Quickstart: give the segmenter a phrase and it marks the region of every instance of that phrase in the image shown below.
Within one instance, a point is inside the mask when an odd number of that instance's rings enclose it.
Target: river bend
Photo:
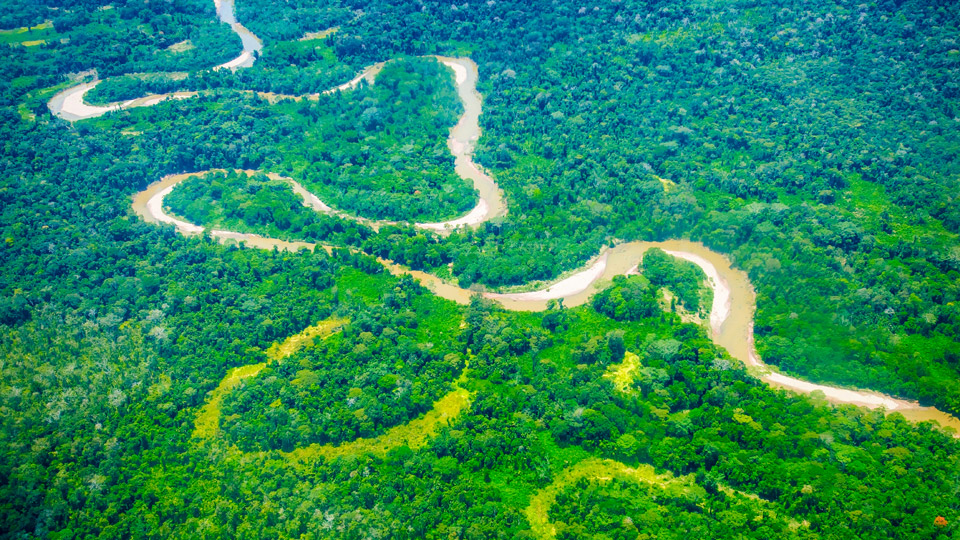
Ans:
[[[522,311],[543,311],[551,300],[563,299],[565,307],[574,307],[586,303],[591,295],[609,284],[614,276],[634,273],[645,252],[655,247],[698,265],[706,274],[714,295],[708,327],[714,341],[747,366],[754,375],[770,385],[805,394],[817,393],[833,403],[847,403],[899,412],[913,421],[935,420],[960,432],[960,420],[939,410],[871,391],[841,388],[816,384],[783,374],[763,363],[754,346],[755,293],[746,273],[733,267],[728,259],[701,244],[685,240],[669,240],[661,242],[627,242],[601,251],[596,258],[576,273],[539,290],[519,293],[483,293],[508,309]],[[472,160],[475,144],[480,135],[479,119],[483,101],[476,89],[478,70],[476,64],[468,58],[435,57],[452,69],[465,112],[450,132],[448,146],[454,158],[456,173],[473,183],[479,194],[477,206],[461,218],[437,223],[415,223],[417,227],[444,234],[457,227],[476,226],[507,213],[500,187]],[[133,197],[134,212],[148,222],[170,224],[183,235],[209,234],[221,241],[243,242],[249,247],[295,251],[319,246],[306,242],[292,242],[249,233],[206,229],[165,213],[163,198],[189,176],[209,171],[166,176]],[[94,106],[84,103],[83,97],[97,82],[72,87],[55,96],[48,105],[53,114],[70,121],[96,117],[114,110],[155,105],[166,99],[183,99],[195,96],[197,92],[182,92],[149,96],[104,106]],[[243,51],[239,57],[213,69],[251,67],[263,43],[235,20],[232,0],[215,0],[218,16],[242,38]],[[394,274],[410,273],[437,295],[465,305],[474,293],[430,274],[380,260]],[[286,179],[304,200],[304,205],[315,210],[363,222],[375,228],[394,222],[369,220],[333,209],[292,179]],[[384,63],[377,63],[363,70],[353,79],[324,93],[349,91],[364,81],[372,83]],[[315,95],[294,98],[317,99]]]

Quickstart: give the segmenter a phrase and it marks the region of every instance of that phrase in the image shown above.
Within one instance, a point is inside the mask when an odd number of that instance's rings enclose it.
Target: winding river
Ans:
[[[197,92],[188,91],[146,96],[125,101],[112,103],[101,106],[87,104],[84,100],[84,96],[102,81],[95,81],[71,87],[55,95],[48,103],[48,107],[53,114],[71,122],[101,116],[111,111],[141,107],[154,105],[167,99],[183,99],[197,96]],[[213,68],[214,70],[252,67],[256,57],[254,53],[259,53],[263,46],[261,40],[237,21],[234,14],[234,0],[214,0],[218,17],[221,22],[230,25],[231,29],[240,37],[242,45],[241,54],[236,58]],[[175,78],[185,77],[185,73],[169,73],[168,76]]]
[[[672,255],[692,262],[703,269],[714,292],[710,315],[709,326],[714,341],[747,366],[751,373],[770,385],[800,393],[821,394],[827,401],[895,411],[914,421],[935,420],[960,432],[960,419],[933,408],[920,406],[917,402],[898,399],[873,391],[848,389],[816,384],[782,374],[762,362],[754,345],[753,322],[755,310],[755,294],[746,272],[733,268],[729,259],[701,244],[685,240],[670,240],[661,242],[627,242],[604,250],[581,270],[540,290],[517,293],[482,293],[510,310],[537,311],[545,310],[549,301],[562,299],[566,307],[574,307],[586,303],[591,295],[609,284],[614,276],[634,273],[644,253],[651,248],[660,248]],[[465,112],[452,129],[447,143],[455,160],[456,173],[473,183],[480,196],[475,208],[460,218],[438,223],[416,223],[417,227],[444,234],[457,227],[475,226],[507,213],[502,194],[494,180],[472,161],[474,146],[480,135],[479,119],[483,101],[476,89],[478,74],[477,65],[468,58],[435,57],[453,71]],[[188,177],[210,171],[166,176],[133,197],[133,211],[147,222],[169,224],[185,235],[208,234],[224,242],[243,242],[250,248],[291,250],[319,247],[311,243],[286,241],[253,234],[204,228],[167,214],[163,207],[163,198]],[[49,106],[54,114],[71,121],[98,116],[113,110],[153,105],[165,99],[190,97],[196,93],[178,93],[147,97],[101,107],[93,107],[83,103],[83,96],[96,82],[71,88],[54,97]],[[394,274],[412,274],[437,295],[465,305],[474,293],[430,274],[380,260]],[[253,51],[262,47],[258,38],[244,38],[243,32],[250,33],[233,19],[232,0],[217,0],[218,15],[239,34],[244,42],[244,53],[235,60],[218,67],[237,68],[253,65]],[[292,179],[284,178],[302,198],[304,205],[312,209],[367,223],[375,228],[390,222],[368,220],[333,209]],[[349,91],[365,80],[372,83],[383,62],[366,68],[356,78],[326,92]],[[317,99],[316,95],[299,97],[294,99]],[[272,178],[283,178],[271,173]]]
[[[221,22],[225,23],[230,25],[232,30],[240,37],[242,44],[242,52],[238,57],[230,61],[215,67],[214,69],[231,69],[251,67],[256,59],[255,54],[262,50],[263,45],[261,40],[237,21],[234,12],[234,0],[214,0],[217,14]]]

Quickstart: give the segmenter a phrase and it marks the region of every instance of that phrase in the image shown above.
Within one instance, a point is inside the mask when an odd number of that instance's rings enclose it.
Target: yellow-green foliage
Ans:
[[[214,436],[219,430],[219,423],[223,397],[240,383],[242,379],[255,376],[268,364],[259,362],[258,364],[248,365],[232,369],[213,392],[210,399],[200,410],[195,420],[195,428],[193,436],[199,438],[208,438]]]
[[[241,383],[242,379],[256,376],[266,367],[267,363],[261,363],[243,366],[231,369],[218,386],[212,393],[210,400],[201,408],[195,420],[195,429],[193,435],[198,438],[209,438],[214,436],[219,430],[222,402],[225,395]],[[328,337],[348,323],[348,319],[331,317],[315,325],[309,327],[297,334],[288,338],[281,343],[275,343],[266,351],[266,355],[269,360],[278,362],[294,353],[303,347],[311,340],[317,337]]]
[[[315,338],[320,337],[327,337],[347,324],[348,319],[342,318],[331,317],[315,325],[309,327],[298,334],[289,337],[281,343],[274,343],[266,352],[267,357],[272,361],[279,361],[293,354],[302,348],[309,342]]]
[[[549,510],[554,503],[557,495],[562,489],[584,478],[603,482],[615,479],[639,483],[649,483],[665,487],[671,485],[684,490],[696,487],[691,477],[678,478],[668,474],[657,475],[652,466],[644,465],[634,468],[610,459],[588,458],[561,472],[552,483],[535,494],[524,512],[535,536],[539,538],[551,539],[556,537],[556,528],[550,523]]]
[[[50,20],[32,27],[25,27],[9,30],[0,30],[0,43],[7,44],[19,44],[23,46],[35,46],[46,42],[47,39],[55,37],[57,35]]]
[[[319,32],[310,32],[305,34],[300,40],[301,41],[321,40],[338,31],[340,26],[336,26]]]
[[[611,364],[602,377],[610,379],[617,391],[624,393],[632,392],[631,385],[636,378],[641,365],[639,356],[635,353],[627,351],[622,362],[615,364]]]
[[[465,377],[465,370],[451,392],[435,402],[434,407],[420,418],[393,428],[375,438],[362,438],[337,446],[316,444],[294,450],[283,455],[293,461],[303,463],[322,457],[327,459],[363,453],[383,455],[392,448],[405,445],[413,449],[421,447],[435,435],[438,429],[457,417],[469,404],[471,392],[459,387]],[[213,392],[210,399],[201,409],[195,421],[194,438],[210,438],[218,433],[223,398],[245,378],[256,376],[267,366],[267,362],[233,368]],[[265,353],[269,362],[278,362],[293,354],[318,337],[328,337],[347,324],[348,318],[329,318],[281,342],[273,344]],[[260,452],[261,457],[267,453]]]
[[[447,425],[453,419],[457,418],[470,403],[470,392],[456,385],[453,390],[435,403],[433,408],[422,417],[407,423],[395,427],[375,438],[362,438],[337,446],[316,444],[294,450],[283,455],[296,462],[305,463],[321,457],[328,459],[366,453],[384,455],[391,449],[404,445],[412,449],[423,447],[436,433],[441,426]]]

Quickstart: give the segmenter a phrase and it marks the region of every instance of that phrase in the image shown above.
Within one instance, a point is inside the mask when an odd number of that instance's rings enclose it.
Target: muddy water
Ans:
[[[84,100],[84,96],[102,81],[93,81],[68,88],[57,94],[47,104],[52,114],[72,122],[101,116],[111,111],[156,105],[167,99],[183,99],[196,96],[198,92],[178,92],[146,96],[122,102],[116,102],[101,106],[89,105]],[[259,52],[263,46],[261,40],[237,21],[234,14],[234,0],[214,0],[218,18],[224,23],[229,24],[234,32],[240,37],[242,44],[242,53],[236,58],[212,69],[233,69],[251,67],[256,59],[254,52]],[[169,73],[168,76],[175,79],[185,78],[186,73]]]
[[[323,91],[322,94],[331,94],[339,91],[341,92],[351,90],[357,87],[362,81],[366,80],[369,84],[373,84],[376,78],[376,77],[383,68],[386,62],[380,62],[367,67],[363,70],[353,79],[336,87]]]
[[[153,94],[130,100],[111,103],[103,106],[91,105],[85,102],[85,95],[102,81],[93,81],[95,82],[81,84],[62,91],[54,96],[48,103],[48,107],[53,114],[71,122],[101,116],[111,111],[141,107],[152,106],[168,99],[183,99],[196,96],[198,92],[186,91],[163,94]]]
[[[567,308],[581,305],[618,275],[633,273],[643,254],[652,247],[658,247],[677,257],[691,261],[703,269],[714,292],[714,300],[711,307],[710,328],[714,341],[750,368],[754,374],[769,384],[801,393],[820,393],[834,403],[851,403],[872,408],[881,407],[901,413],[913,420],[935,420],[960,432],[960,420],[938,410],[870,391],[844,389],[815,384],[775,372],[761,360],[754,346],[753,323],[755,308],[755,294],[746,273],[732,268],[728,259],[698,243],[681,240],[625,243],[604,251],[584,269],[539,291],[516,293],[484,293],[509,310],[542,311],[549,301],[562,299]],[[448,222],[416,224],[420,227],[443,233],[462,225],[472,226],[506,214],[506,209],[501,192],[495,181],[472,161],[473,150],[480,135],[479,120],[483,101],[476,89],[478,75],[476,63],[469,59],[436,57],[455,72],[458,92],[464,107],[464,114],[450,133],[448,145],[455,158],[456,172],[474,183],[481,196],[477,206],[465,216]],[[184,235],[201,234],[205,229],[165,214],[162,198],[189,175],[172,175],[162,179],[134,197],[133,206],[135,212],[149,222],[173,224]],[[70,120],[102,114],[116,106],[148,106],[165,96],[149,96],[123,104],[87,110],[81,96],[94,85],[81,85],[56,96],[50,103],[51,110]],[[387,261],[382,261],[393,274],[409,273],[420,280],[437,295],[462,304],[467,304],[473,293],[424,272],[413,271]],[[293,250],[317,247],[305,242],[290,242],[247,233],[211,230],[209,234],[222,242],[243,242],[251,248]],[[263,44],[233,19],[233,0],[215,0],[220,18],[231,25],[244,42],[244,56],[221,67],[241,67]],[[364,80],[372,81],[384,64],[380,63],[369,67],[352,80],[329,91],[349,90]],[[337,212],[288,178],[307,206],[319,211]],[[380,223],[351,217],[377,227]]]
[[[85,83],[67,89],[55,95],[48,103],[48,107],[52,114],[72,122],[78,120],[96,117],[121,108],[122,104],[116,103],[104,106],[89,105],[83,100],[84,95],[100,82],[96,81],[91,83]]]
[[[575,307],[586,303],[593,294],[607,286],[615,276],[635,273],[644,253],[651,248],[660,248],[674,256],[693,262],[703,269],[714,292],[710,321],[710,329],[714,342],[746,365],[755,376],[772,386],[807,394],[818,392],[832,403],[850,403],[871,408],[883,407],[889,412],[899,412],[912,421],[933,420],[960,433],[960,419],[931,407],[922,407],[918,403],[894,398],[873,391],[847,389],[815,384],[775,372],[761,360],[754,346],[753,324],[755,309],[755,294],[746,272],[733,268],[727,258],[699,243],[683,240],[671,240],[660,242],[632,242],[620,244],[601,253],[580,272],[537,291],[517,293],[482,293],[485,297],[493,299],[511,311],[544,311],[550,300],[562,299],[565,306]],[[158,196],[185,179],[189,175],[173,175],[153,184],[135,197],[133,206],[136,213],[149,222],[173,223],[182,234],[196,234],[195,225],[183,223],[171,216],[167,216],[155,202]],[[466,305],[476,292],[456,286],[433,275],[379,259],[393,275],[410,274],[438,296]],[[289,242],[257,235],[224,231],[211,231],[211,235],[223,242],[240,240],[250,247],[295,251],[302,248],[313,249],[317,245],[303,242]],[[319,246],[330,251],[330,246]]]
[[[464,110],[458,122],[450,131],[448,145],[455,159],[455,171],[460,177],[472,182],[479,195],[478,203],[470,212],[459,218],[442,222],[424,223],[414,223],[416,227],[432,230],[440,234],[447,234],[453,229],[464,226],[474,226],[506,214],[506,206],[502,196],[502,192],[496,182],[475,163],[472,158],[476,143],[480,135],[479,118],[482,111],[482,99],[476,88],[478,77],[478,67],[470,58],[455,58],[435,56],[436,59],[454,71],[456,85]],[[385,62],[381,62],[366,68],[352,80],[323,93],[329,93],[353,89],[364,80],[372,84],[376,76],[384,68]],[[368,225],[376,230],[383,226],[398,224],[387,220],[371,221],[337,212],[342,217],[359,221]]]
[[[454,71],[457,89],[465,110],[458,122],[450,131],[447,144],[455,158],[455,172],[463,178],[472,182],[480,196],[475,207],[465,215],[457,219],[433,223],[414,223],[416,227],[432,230],[440,234],[447,234],[457,227],[475,226],[507,213],[501,191],[495,181],[471,160],[475,144],[480,135],[479,120],[482,102],[476,88],[478,74],[476,65],[471,59],[459,58],[435,57]],[[356,221],[377,230],[385,225],[395,225],[399,222],[384,220],[372,220],[347,214],[329,206],[294,180],[269,173],[270,178],[282,178],[290,182],[295,192],[303,197],[307,206],[317,211]],[[158,197],[154,204],[162,206],[162,199],[180,181],[186,179],[188,175],[177,175],[172,177],[167,177],[147,188],[144,193],[150,192],[150,197]],[[371,83],[386,63],[381,62],[368,67],[352,80],[323,93],[350,90],[365,80]],[[114,104],[99,109],[93,114],[93,107],[82,103],[82,92],[79,103],[73,104],[74,108],[64,112],[61,116],[68,119],[98,116],[119,107]],[[181,232],[192,233],[200,232],[192,229],[193,225],[176,224],[175,220],[163,218],[162,213],[151,213],[158,221],[177,225]],[[151,105],[165,96],[149,96],[136,101],[140,103],[127,102],[122,108]],[[193,173],[202,176],[208,171]],[[287,98],[299,99],[294,96],[281,96]],[[161,182],[164,188],[157,189]],[[255,171],[244,171],[251,175]],[[300,96],[310,98],[314,96]]]
[[[188,178],[192,174],[180,174],[178,175],[169,175],[150,185],[144,190],[134,195],[132,207],[135,214],[141,217],[145,222],[158,224],[163,223],[173,224],[182,235],[189,236],[202,232],[203,228],[177,219],[167,215],[162,208],[163,197],[178,184]]]
[[[546,309],[549,301],[561,299],[566,307],[575,307],[586,303],[593,294],[607,286],[615,276],[634,273],[645,252],[655,247],[696,264],[703,269],[714,292],[710,321],[710,329],[714,342],[746,365],[755,376],[772,386],[808,394],[816,392],[832,403],[850,403],[871,408],[883,407],[888,411],[895,411],[914,421],[935,420],[960,432],[960,420],[932,407],[922,407],[916,402],[901,400],[872,391],[847,389],[815,384],[776,372],[761,360],[754,346],[753,323],[755,308],[755,294],[746,272],[732,268],[729,260],[699,243],[682,240],[670,240],[661,242],[633,242],[620,244],[603,252],[582,270],[567,278],[536,291],[517,293],[482,293],[485,297],[495,300],[509,310],[522,311],[541,311]],[[162,197],[191,174],[167,176],[134,197],[133,210],[148,222],[172,224],[183,235],[201,234],[205,229],[167,214],[162,209]],[[456,286],[433,275],[379,259],[393,275],[411,274],[436,295],[466,305],[476,292]],[[317,244],[285,241],[253,234],[211,229],[208,234],[224,243],[243,242],[249,247],[270,250],[274,248],[287,251],[316,248]],[[329,252],[332,247],[320,245]],[[304,205],[315,206],[306,200]]]
[[[231,29],[240,37],[242,44],[242,52],[237,58],[214,68],[215,69],[234,69],[251,67],[256,59],[254,52],[259,52],[263,47],[262,41],[254,34],[237,21],[234,12],[234,0],[215,0],[215,4],[218,16],[221,21],[231,26]]]
[[[755,349],[753,327],[755,308],[755,294],[746,272],[733,268],[727,258],[699,243],[682,240],[671,240],[662,242],[633,242],[621,244],[602,253],[581,272],[538,291],[511,294],[485,293],[486,297],[496,300],[507,309],[522,311],[543,311],[550,300],[562,298],[565,306],[574,307],[586,303],[591,296],[608,285],[614,276],[632,273],[648,249],[657,247],[672,255],[692,262],[703,269],[714,292],[710,321],[710,329],[714,342],[746,365],[755,376],[772,386],[806,394],[817,392],[833,403],[848,403],[873,408],[883,407],[890,412],[897,412],[914,421],[936,420],[943,427],[952,427],[960,435],[960,419],[932,407],[922,407],[917,402],[898,399],[874,391],[848,389],[816,384],[775,372],[772,367],[763,363]],[[474,292],[456,287],[424,272],[412,271],[415,276],[437,295],[466,305]],[[390,265],[391,273],[401,273],[405,269],[396,265]]]
[[[479,201],[476,207],[464,217],[446,222],[416,224],[419,227],[441,232],[464,225],[472,226],[506,215],[506,207],[499,187],[494,180],[479,167],[472,159],[476,143],[480,136],[479,118],[482,111],[482,99],[476,88],[478,77],[478,67],[471,59],[462,58],[436,57],[443,63],[455,71],[458,93],[465,111],[456,125],[451,129],[447,144],[455,158],[455,172],[463,178],[472,181],[479,194]]]

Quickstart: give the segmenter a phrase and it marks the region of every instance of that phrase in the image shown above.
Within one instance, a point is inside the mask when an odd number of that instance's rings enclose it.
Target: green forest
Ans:
[[[515,309],[488,296],[492,292],[525,294],[598,264],[618,244],[686,239],[722,255],[749,278],[756,352],[774,373],[832,387],[877,392],[955,422],[960,405],[960,4],[927,0],[662,0],[433,2],[369,0],[0,1],[0,461],[0,539],[185,538],[665,539],[686,538],[960,539],[960,443],[956,429],[896,411],[842,403],[821,391],[799,394],[772,385],[716,342],[710,318],[723,299],[701,265],[652,248],[576,307],[552,297],[542,311]],[[505,210],[474,225],[437,231],[416,224],[459,219],[487,199],[463,174],[464,154],[497,183]],[[78,99],[90,108],[185,90],[196,94],[67,121],[54,102],[82,83],[97,83]],[[451,134],[469,115],[461,72],[434,56],[472,60],[483,113],[465,154]],[[163,212],[204,229],[190,234],[137,213],[136,195],[175,173],[188,176],[157,202]],[[219,230],[306,244],[292,251],[217,236]],[[253,52],[224,16],[228,12],[264,46]],[[429,273],[464,291],[456,299],[431,284]],[[253,65],[216,69],[247,53]],[[318,212],[297,186],[332,208]],[[379,62],[378,73],[338,89]]]

